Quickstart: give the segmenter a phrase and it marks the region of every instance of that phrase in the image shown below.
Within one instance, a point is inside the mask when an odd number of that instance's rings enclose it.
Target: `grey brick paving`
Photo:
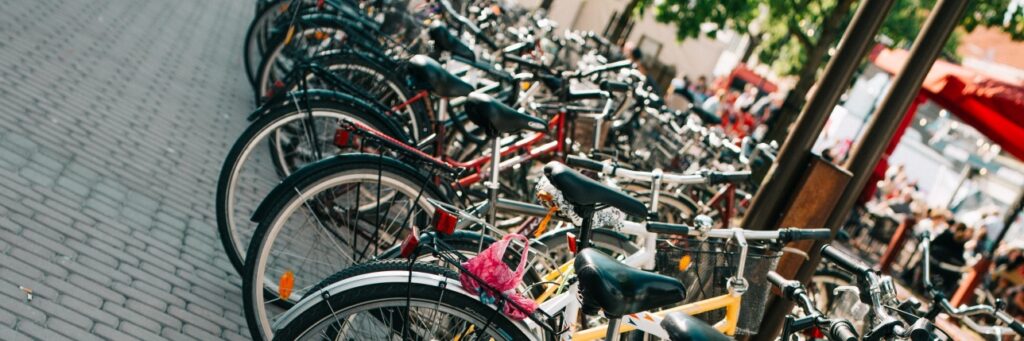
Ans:
[[[215,230],[213,203],[216,177],[228,147],[245,126],[251,95],[242,70],[240,50],[245,29],[253,13],[252,0],[0,0],[0,125],[0,340],[249,339],[241,309],[240,280],[225,258]],[[33,288],[34,298],[29,302],[19,286]]]

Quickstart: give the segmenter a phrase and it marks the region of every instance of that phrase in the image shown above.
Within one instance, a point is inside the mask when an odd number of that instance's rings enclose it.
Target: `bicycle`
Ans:
[[[254,335],[269,335],[267,312],[263,304],[278,301],[274,297],[274,281],[266,281],[265,271],[278,236],[293,217],[308,216],[328,218],[326,226],[352,226],[351,222],[358,222],[361,212],[366,212],[365,219],[381,220],[379,211],[385,210],[383,234],[380,221],[374,221],[363,236],[364,245],[349,244],[373,254],[399,240],[408,223],[420,221],[433,211],[426,199],[448,202],[454,194],[451,190],[487,179],[492,204],[496,202],[498,184],[493,177],[501,169],[529,161],[546,153],[556,152],[564,143],[562,138],[531,149],[549,127],[564,127],[562,112],[549,122],[528,116],[484,96],[472,95],[466,103],[470,120],[486,130],[492,142],[491,154],[467,163],[438,159],[368,127],[354,122],[346,122],[338,129],[336,140],[346,143],[353,140],[374,143],[404,155],[407,162],[415,162],[430,174],[435,170],[445,173],[444,178],[453,179],[454,187],[446,189],[437,182],[437,175],[425,176],[403,162],[382,155],[343,155],[324,160],[303,168],[283,181],[254,212],[253,219],[260,222],[246,256],[243,274],[247,316]],[[503,148],[497,135],[514,132],[520,130],[533,130],[533,137]],[[313,199],[313,203],[337,212],[351,212],[352,217],[342,216],[340,225],[331,216],[320,213],[323,209],[305,206]],[[334,260],[333,264],[352,251],[339,247],[337,257],[331,257],[332,252],[316,252],[312,254]],[[482,170],[483,164],[490,162],[492,175],[486,177],[479,173],[463,176],[466,169]],[[360,206],[360,193],[368,193],[374,200]],[[521,150],[529,153],[504,161],[500,158]],[[305,277],[320,279],[330,272],[319,275],[311,269]],[[340,198],[355,202],[354,206],[340,205],[335,201]],[[309,239],[299,245],[315,245],[315,239]],[[491,205],[489,217],[493,220],[496,205]],[[327,266],[332,272],[345,264]],[[364,181],[370,187],[365,190],[359,184]],[[390,188],[386,191],[381,190],[385,183]],[[299,282],[299,291],[306,287]],[[337,193],[332,193],[334,188],[342,189]],[[266,293],[271,299],[262,298]]]
[[[590,257],[598,268],[611,269],[608,271],[623,271],[635,279],[641,277],[645,280],[630,281],[652,290],[659,285],[668,285],[678,298],[682,298],[683,285],[673,278],[637,270],[608,257],[590,252],[587,248],[593,216],[585,213],[596,209],[598,205],[608,205],[621,209],[628,214],[641,216],[647,212],[646,206],[627,195],[588,179],[571,171],[555,169],[549,172],[553,183],[562,190],[568,191],[566,195],[582,207],[584,223],[581,227],[580,236],[576,244],[581,246],[576,268],[585,269],[592,268],[585,264],[581,266],[580,262],[588,262],[584,258]],[[524,333],[527,337],[539,333],[554,339],[562,327],[551,328],[549,318],[558,315],[550,313],[549,309],[554,306],[553,302],[567,305],[574,301],[576,288],[582,288],[585,301],[606,296],[589,294],[602,289],[591,285],[597,275],[580,273],[578,282],[569,285],[571,294],[565,293],[554,296],[541,305],[531,318],[524,322],[530,333]],[[784,240],[827,237],[828,230],[745,231],[734,229],[727,230],[691,231],[695,235],[705,234],[713,238],[736,238],[741,245],[745,245],[746,236],[751,240],[768,239]],[[308,314],[313,314],[309,307],[317,306],[324,307],[326,298],[319,297],[320,292],[312,292],[293,309],[288,311],[276,324],[281,333],[276,337],[301,335],[310,321],[327,321],[326,317],[310,318]],[[695,306],[690,306],[691,311],[698,309],[727,308],[729,319],[737,318],[740,305],[740,298],[726,295]],[[649,221],[645,223],[631,223],[626,226],[649,232],[683,234],[690,234],[691,230],[685,225],[662,224]],[[631,307],[617,306],[607,301],[595,303],[597,307],[605,308],[606,314],[613,315],[626,311],[618,309],[630,309],[639,306],[670,303],[662,299],[668,297],[647,291],[646,294],[658,296],[633,304],[625,303]],[[324,290],[331,292],[330,298],[343,292],[332,288],[346,287],[354,279],[343,279],[323,286]],[[407,272],[393,274],[394,285],[428,275]],[[401,249],[410,251],[404,255],[413,254],[426,246],[408,241],[421,240],[425,238],[408,238]],[[566,309],[556,321],[575,321],[572,310]],[[746,280],[735,276],[731,281],[736,289],[747,286]],[[603,335],[599,329],[574,334],[574,337],[586,337],[591,334]],[[459,284],[446,282],[443,288],[453,288],[453,293],[458,294]],[[580,191],[587,193],[592,199],[579,200]],[[636,315],[642,315],[646,318],[655,318],[653,314],[635,311]],[[490,318],[495,321],[507,321],[499,315]],[[658,333],[649,326],[644,326],[643,330]],[[629,302],[629,298],[625,298],[616,302]],[[561,332],[562,337],[569,337],[569,333]],[[743,262],[741,260],[739,273],[742,273]],[[523,324],[519,324],[518,330],[522,331]],[[624,313],[618,317],[627,318]],[[619,335],[616,331],[609,335]],[[439,297],[448,297],[447,293]]]

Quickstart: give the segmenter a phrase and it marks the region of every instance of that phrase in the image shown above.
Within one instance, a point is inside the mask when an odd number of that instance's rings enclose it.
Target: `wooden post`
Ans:
[[[916,220],[913,216],[905,217],[897,228],[880,260],[880,266],[879,268],[882,273],[888,274],[890,273],[892,264],[902,251],[908,236],[912,234],[912,227],[916,224]]]
[[[806,169],[802,178],[798,182],[793,200],[785,208],[779,227],[819,228],[830,227],[834,235],[841,226],[824,226],[826,221],[852,175],[836,165],[826,161],[817,156],[812,156],[810,164]],[[758,334],[754,336],[754,340],[773,340],[781,329],[785,315],[792,310],[792,302],[782,299],[778,299],[773,294],[762,320]],[[791,253],[784,253],[775,271],[787,279],[793,279],[806,261],[802,256]],[[814,246],[823,244],[812,241],[795,241],[786,246],[810,253]]]

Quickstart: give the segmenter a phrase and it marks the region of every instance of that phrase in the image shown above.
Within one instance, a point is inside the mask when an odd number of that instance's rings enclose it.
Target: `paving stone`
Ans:
[[[18,330],[23,332],[30,336],[40,340],[65,341],[71,341],[72,339],[60,334],[53,330],[30,321],[24,320],[26,321],[20,321],[17,325]]]
[[[101,341],[104,339],[91,334],[88,329],[84,329],[79,326],[75,325],[64,320],[59,317],[51,317],[47,322],[47,327],[53,331],[71,339],[81,341],[85,340],[92,341]]]
[[[111,0],[99,2],[23,1],[1,0],[0,23],[0,33],[0,116],[0,340],[59,339],[249,339],[241,307],[239,280],[223,253],[215,228],[213,205],[217,177],[227,149],[248,123],[244,116],[253,108],[239,53],[252,12],[252,0],[207,1],[199,0],[163,1]],[[32,284],[40,298],[33,302],[23,302],[17,284]]]

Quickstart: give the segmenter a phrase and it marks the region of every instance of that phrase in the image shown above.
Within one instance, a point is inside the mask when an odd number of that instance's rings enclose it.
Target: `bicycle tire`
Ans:
[[[270,322],[267,303],[289,308],[294,302],[279,299],[272,288],[277,284],[267,280],[268,272],[267,268],[275,242],[294,212],[306,201],[302,198],[311,198],[321,189],[327,189],[349,180],[374,179],[380,178],[381,182],[410,189],[422,187],[422,193],[416,194],[418,207],[428,216],[433,208],[426,202],[427,198],[444,201],[448,198],[429,178],[411,166],[389,157],[367,154],[355,153],[332,157],[307,166],[285,179],[269,196],[253,215],[259,222],[248,248],[243,269],[243,300],[246,318],[254,337],[265,335],[270,332]],[[380,245],[374,240],[375,250],[385,250],[391,245]],[[349,258],[356,263],[355,256],[372,256],[363,254],[353,255]],[[301,281],[296,280],[295,288],[303,288]],[[400,241],[400,234],[394,239]],[[302,279],[310,276],[303,274]],[[406,196],[413,197],[407,191]],[[364,246],[363,253],[368,251]]]
[[[235,183],[250,154],[263,142],[261,137],[270,137],[270,130],[303,118],[308,113],[296,111],[292,105],[283,105],[270,110],[253,123],[243,132],[232,146],[222,166],[217,185],[215,208],[219,235],[228,257],[236,271],[241,275],[244,262],[244,251],[248,244],[248,239],[241,237],[238,229],[243,228],[235,216]],[[357,103],[324,98],[314,97],[310,103],[314,117],[353,117],[366,124],[388,134],[400,134],[391,128],[393,124],[385,123],[387,119],[370,111]],[[255,195],[260,199],[270,190]]]
[[[289,313],[289,318],[281,322],[282,326],[274,336],[274,340],[299,340],[313,328],[332,317],[336,311],[351,311],[363,306],[374,304],[379,306],[381,302],[393,302],[394,307],[407,307],[406,302],[429,302],[439,308],[443,307],[463,313],[478,322],[475,326],[483,323],[497,329],[491,334],[494,339],[519,340],[532,339],[522,324],[511,320],[462,290],[455,272],[445,268],[424,264],[410,263],[406,260],[386,260],[353,266],[325,280],[326,292],[334,288],[345,288],[326,296],[311,297],[308,301],[303,299],[301,310]],[[429,278],[447,283],[443,285],[411,280],[410,278]],[[379,277],[367,283],[354,283],[370,276]],[[379,274],[390,274],[391,276],[380,278]]]

